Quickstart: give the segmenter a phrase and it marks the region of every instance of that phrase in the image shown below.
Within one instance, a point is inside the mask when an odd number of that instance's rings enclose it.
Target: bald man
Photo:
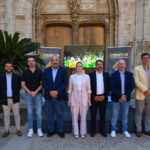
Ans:
[[[130,106],[129,100],[130,102],[130,95],[132,91],[134,88],[134,83],[133,74],[130,72],[126,71],[126,63],[124,60],[120,60],[118,63],[118,71],[112,73],[110,82],[111,90],[112,107],[112,111],[111,128],[111,137],[116,137],[116,133],[117,127],[116,125],[118,118],[120,110],[121,110],[121,116],[122,126],[122,130],[123,134],[127,137],[131,137],[131,136],[128,132],[128,125],[127,127],[128,118],[129,104]]]
[[[50,137],[57,131],[58,135],[63,138],[64,136],[65,138],[64,131],[64,124],[63,113],[64,101],[66,98],[66,89],[68,81],[68,79],[67,70],[59,65],[59,59],[57,56],[53,55],[51,59],[51,64],[53,65],[49,68],[46,68],[43,75],[42,84],[45,90],[45,94],[44,96],[46,100],[45,105],[46,113],[48,124],[48,131],[47,136]],[[56,126],[56,130],[55,127],[55,114],[57,123]]]

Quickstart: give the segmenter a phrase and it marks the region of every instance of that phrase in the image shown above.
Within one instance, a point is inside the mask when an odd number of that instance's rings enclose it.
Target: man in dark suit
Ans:
[[[96,71],[95,71],[91,73],[90,72],[91,88],[92,92],[91,97],[91,108],[90,106],[91,114],[91,137],[95,136],[96,130],[96,121],[97,109],[99,109],[100,119],[100,131],[103,136],[106,137],[107,135],[105,127],[105,117],[107,102],[110,89],[109,84],[109,75],[108,73],[103,71],[103,61],[99,60],[97,60],[96,63]]]
[[[66,97],[66,89],[68,81],[68,79],[67,70],[59,65],[59,59],[56,55],[52,56],[51,61],[52,67],[48,68],[45,69],[42,81],[43,86],[45,90],[45,96],[44,96],[46,100],[45,104],[46,114],[48,122],[48,131],[47,135],[48,137],[52,136],[55,132],[55,113],[56,115],[57,124],[56,126],[58,135],[61,137],[64,137],[64,124],[63,113],[64,101]]]
[[[112,73],[110,82],[111,90],[112,109],[111,129],[111,137],[116,137],[116,131],[117,127],[116,124],[118,119],[120,108],[121,110],[121,114],[122,126],[122,130],[123,134],[127,137],[130,137],[130,135],[127,130],[128,129],[127,122],[129,108],[130,102],[130,95],[134,87],[134,82],[133,75],[132,73],[125,70],[126,68],[126,63],[124,60],[120,60],[118,63],[118,71]]]
[[[1,74],[0,77],[0,101],[2,104],[3,109],[4,113],[4,117],[5,131],[2,135],[2,138],[6,137],[10,134],[9,130],[10,122],[10,110],[12,109],[14,116],[17,129],[17,134],[18,136],[22,136],[22,134],[20,128],[20,122],[19,105],[20,97],[21,81],[20,76],[13,72],[13,66],[11,62],[6,62],[4,66],[5,73]]]

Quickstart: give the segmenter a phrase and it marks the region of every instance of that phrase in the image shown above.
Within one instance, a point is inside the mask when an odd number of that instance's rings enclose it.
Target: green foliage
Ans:
[[[4,63],[8,61],[13,63],[15,72],[22,73],[23,70],[27,68],[27,57],[32,53],[38,51],[40,47],[40,43],[34,42],[30,41],[32,40],[28,38],[25,38],[21,39],[20,37],[20,33],[16,32],[15,31],[14,35],[8,34],[8,32],[6,31],[2,32],[4,31],[0,30],[0,72],[2,72],[4,67]],[[35,58],[39,67],[39,65],[44,65],[44,61],[41,59],[40,59],[39,55],[36,55]]]

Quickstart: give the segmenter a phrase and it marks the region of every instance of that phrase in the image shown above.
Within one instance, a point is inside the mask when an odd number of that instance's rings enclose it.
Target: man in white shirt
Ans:
[[[5,73],[1,74],[0,77],[0,101],[1,101],[4,113],[4,117],[5,131],[2,135],[2,138],[6,137],[10,134],[9,130],[10,122],[10,110],[12,109],[14,115],[16,127],[17,127],[17,134],[18,136],[22,136],[22,134],[20,128],[20,119],[19,108],[20,94],[19,92],[21,88],[21,83],[20,76],[14,73],[13,72],[13,67],[11,62],[6,62],[4,67]]]
[[[96,119],[97,109],[99,109],[100,119],[100,131],[103,136],[106,137],[107,135],[105,127],[105,117],[107,102],[110,89],[109,84],[109,75],[108,73],[103,71],[103,61],[99,60],[97,60],[96,63],[96,71],[90,73],[91,85],[92,94],[91,95],[91,108],[90,106],[91,114],[91,137],[94,137],[96,132]]]

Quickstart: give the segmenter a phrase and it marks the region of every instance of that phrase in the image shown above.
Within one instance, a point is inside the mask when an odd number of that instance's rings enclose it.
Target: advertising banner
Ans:
[[[40,54],[41,59],[43,59],[45,63],[45,68],[52,66],[51,65],[51,61],[50,61],[52,56],[55,55],[57,55],[59,58],[59,63],[61,63],[61,48],[53,47],[41,47]]]
[[[125,60],[127,65],[127,66],[126,70],[130,71],[130,67],[131,51],[131,47],[129,46],[125,47],[109,47],[108,50],[108,70],[109,74],[110,74],[115,71],[118,70],[118,61],[121,59]]]

